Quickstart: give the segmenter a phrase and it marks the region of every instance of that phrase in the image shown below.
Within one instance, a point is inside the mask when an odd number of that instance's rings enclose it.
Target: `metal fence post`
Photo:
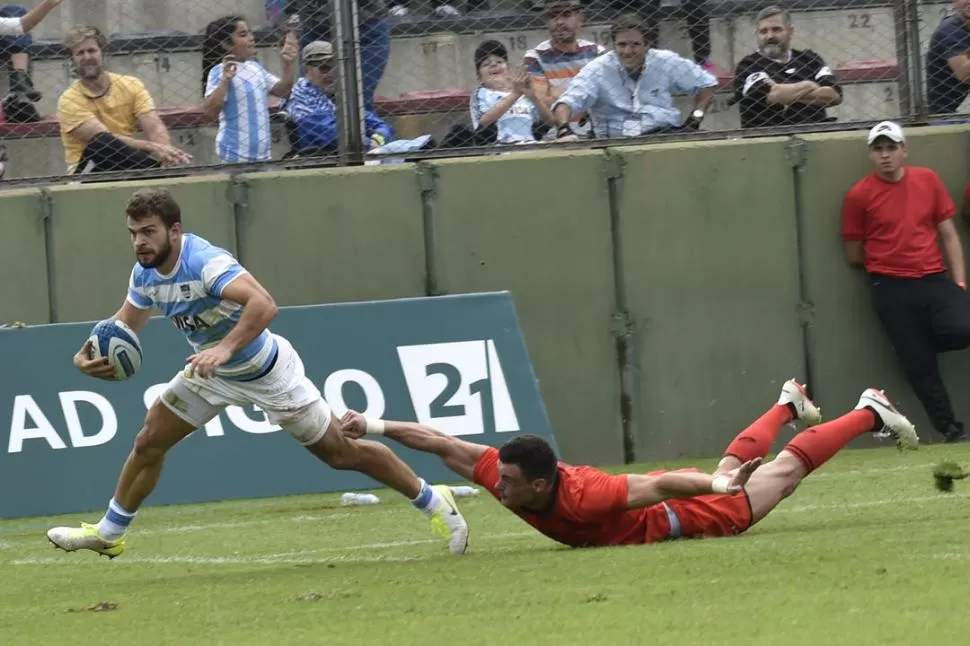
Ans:
[[[338,116],[340,137],[338,141],[341,164],[358,164],[362,162],[363,144],[363,108],[360,57],[358,16],[356,0],[337,0],[334,4],[334,24],[336,29],[337,51],[339,66],[339,85],[340,91]]]

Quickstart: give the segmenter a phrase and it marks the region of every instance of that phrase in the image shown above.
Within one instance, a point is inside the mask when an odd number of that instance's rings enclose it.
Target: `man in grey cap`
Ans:
[[[894,122],[884,121],[870,129],[867,139],[870,159],[876,170],[856,183],[844,196],[842,232],[847,260],[850,265],[863,267],[869,278],[873,304],[912,389],[920,400],[932,424],[946,442],[960,442],[968,440],[962,423],[956,419],[938,368],[937,353],[962,349],[970,345],[970,303],[962,245],[952,219],[957,211],[939,176],[929,168],[904,165],[907,154],[906,139],[902,128]]]
[[[302,52],[304,75],[296,83],[289,97],[282,107],[296,124],[297,138],[296,149],[305,152],[311,150],[317,154],[331,154],[337,151],[339,130],[336,105],[333,99],[336,86],[336,76],[334,68],[334,49],[330,42],[314,41],[305,46]],[[394,137],[393,129],[376,114],[371,107],[365,106],[365,134],[368,150],[382,146]]]

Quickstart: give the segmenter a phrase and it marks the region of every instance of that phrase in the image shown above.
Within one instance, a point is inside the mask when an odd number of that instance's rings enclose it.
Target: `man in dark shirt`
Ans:
[[[970,22],[970,3],[966,0],[955,1],[956,13],[943,19],[933,34],[928,48],[926,60],[927,94],[928,107],[932,114],[955,113],[970,92]]]
[[[825,122],[829,120],[826,109],[842,102],[842,91],[832,71],[825,63],[821,56],[811,50],[797,50],[790,48],[794,29],[788,12],[778,7],[772,6],[760,11],[756,19],[757,51],[741,60],[735,71],[735,101],[740,103],[741,128],[772,127]]]

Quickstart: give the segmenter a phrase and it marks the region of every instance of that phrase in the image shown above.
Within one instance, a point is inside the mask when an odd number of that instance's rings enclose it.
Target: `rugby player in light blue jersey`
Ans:
[[[128,526],[160,478],[166,453],[181,440],[204,425],[228,405],[259,405],[271,423],[281,426],[314,455],[334,468],[360,471],[408,497],[417,508],[431,518],[433,530],[447,540],[452,554],[463,554],[467,546],[468,528],[448,487],[428,485],[382,443],[348,440],[316,386],[305,375],[303,362],[288,340],[271,332],[267,327],[279,311],[271,295],[230,253],[191,233],[183,233],[180,207],[167,190],[153,188],[136,191],[126,206],[127,223],[137,260],[131,275],[127,298],[114,317],[140,332],[156,308],[185,335],[194,352],[151,408],[129,454],[105,514],[97,524],[82,523],[79,527],[54,527],[46,533],[52,544],[67,551],[86,549],[113,558],[124,552]],[[89,340],[74,357],[75,366],[86,375],[112,381],[113,372],[106,359],[93,357]]]

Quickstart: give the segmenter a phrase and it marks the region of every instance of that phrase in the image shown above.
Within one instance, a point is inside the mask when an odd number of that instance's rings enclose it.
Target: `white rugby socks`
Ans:
[[[123,537],[126,532],[129,525],[138,512],[128,512],[112,498],[105,514],[100,520],[97,525],[99,536],[106,541],[113,542]]]

